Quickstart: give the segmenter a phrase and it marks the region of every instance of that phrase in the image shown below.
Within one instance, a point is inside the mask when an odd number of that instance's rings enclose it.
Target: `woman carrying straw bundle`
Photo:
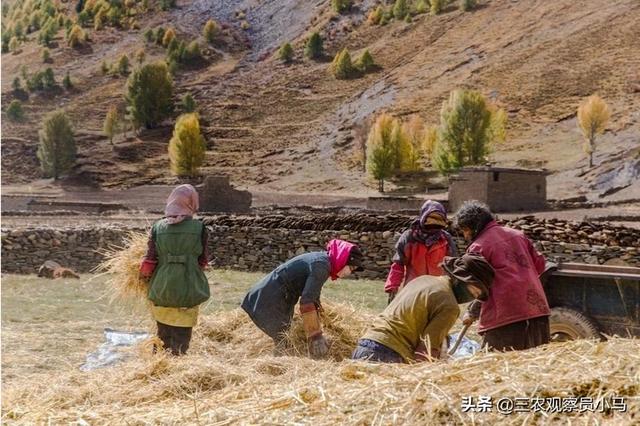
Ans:
[[[284,333],[290,328],[295,306],[298,301],[311,356],[318,359],[328,353],[328,344],[322,333],[319,314],[321,309],[320,296],[323,285],[330,278],[334,280],[348,276],[354,271],[361,270],[363,257],[359,247],[346,241],[334,239],[327,244],[326,251],[306,253],[293,258],[278,267],[256,284],[246,295],[241,305],[258,328],[272,338],[276,346],[276,353],[281,352],[286,344]]]
[[[428,199],[422,206],[420,214],[413,222],[410,228],[402,234],[396,245],[396,250],[384,289],[388,296],[389,303],[393,300],[400,288],[419,276],[426,275],[439,276],[443,274],[440,264],[445,256],[457,256],[457,250],[451,235],[445,230],[447,226],[447,217],[445,208],[439,203]]]
[[[353,353],[352,358],[377,362],[396,363],[410,363],[440,358],[443,354],[441,348],[445,342],[449,331],[457,319],[460,311],[458,305],[469,302],[475,298],[483,300],[487,298],[494,278],[494,270],[482,256],[471,254],[466,254],[458,258],[446,257],[442,265],[445,276],[421,276],[410,282],[375,320],[362,338],[358,341],[358,345]]]
[[[152,314],[157,323],[157,333],[165,348],[175,355],[185,354],[189,346],[193,328],[197,322],[199,305],[210,297],[209,283],[203,272],[208,262],[207,244],[208,238],[206,228],[201,221],[192,219],[199,206],[199,198],[194,186],[186,184],[177,187],[172,191],[167,201],[164,218],[156,222],[152,227],[149,238],[147,251],[140,266],[140,275],[150,278],[148,298],[152,303]]]
[[[483,337],[483,346],[499,351],[528,349],[547,343],[550,339],[549,321],[550,309],[539,276],[545,270],[545,259],[522,232],[499,225],[486,205],[474,200],[464,203],[456,214],[456,224],[470,244],[466,252],[482,254],[496,271],[495,281],[488,299],[482,303],[476,302],[470,305],[463,319],[464,324],[471,324],[479,317],[478,331]]]

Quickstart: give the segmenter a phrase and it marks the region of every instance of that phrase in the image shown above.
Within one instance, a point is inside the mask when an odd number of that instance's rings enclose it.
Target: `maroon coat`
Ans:
[[[468,253],[479,253],[491,264],[495,271],[495,276],[487,302],[483,302],[481,307],[478,331],[482,332],[500,327],[509,324],[551,314],[550,310],[539,276],[545,269],[545,259],[533,246],[530,240],[520,231],[498,225],[494,220],[485,227],[467,249]]]

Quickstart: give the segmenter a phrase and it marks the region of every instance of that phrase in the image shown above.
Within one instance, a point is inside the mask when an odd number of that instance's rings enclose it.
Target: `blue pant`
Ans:
[[[352,355],[352,359],[358,359],[376,362],[391,363],[404,363],[402,356],[393,350],[375,341],[367,339],[360,339],[357,346]]]

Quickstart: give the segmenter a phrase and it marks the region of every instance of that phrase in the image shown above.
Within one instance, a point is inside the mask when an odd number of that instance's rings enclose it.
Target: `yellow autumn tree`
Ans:
[[[175,175],[180,176],[193,177],[197,175],[199,167],[202,165],[205,155],[206,146],[204,138],[200,133],[199,117],[197,113],[187,113],[178,117],[174,130],[172,139],[170,141],[168,150],[169,154],[171,170]]]
[[[425,128],[423,138],[422,144],[422,148],[424,152],[426,157],[431,161],[434,154],[437,148],[438,138],[438,130],[437,126],[429,126]]]
[[[380,192],[384,192],[384,181],[390,177],[394,170],[396,150],[394,148],[392,140],[392,133],[395,120],[393,117],[387,114],[381,114],[370,129],[366,144],[366,167],[371,176],[378,181],[378,188]]]
[[[585,138],[584,149],[589,156],[589,167],[593,167],[593,157],[596,147],[596,136],[603,133],[610,118],[611,113],[608,106],[604,100],[597,95],[592,95],[584,102],[579,106],[577,114],[578,121],[578,125]]]
[[[414,115],[408,122],[403,125],[404,134],[408,143],[403,144],[405,151],[402,156],[403,170],[406,171],[418,171],[422,169],[423,151],[423,144],[425,128],[424,122],[418,115]]]

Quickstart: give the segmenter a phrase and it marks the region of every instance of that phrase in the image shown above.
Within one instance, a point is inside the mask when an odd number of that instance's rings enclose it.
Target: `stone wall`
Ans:
[[[388,270],[394,247],[402,228],[391,223],[386,224],[393,230],[375,230],[374,216],[368,224],[360,222],[361,226],[369,230],[350,230],[347,222],[342,224],[345,230],[337,231],[326,229],[304,229],[308,224],[322,224],[321,220],[312,221],[307,218],[285,218],[283,223],[289,223],[290,228],[276,227],[276,221],[269,221],[265,217],[241,218],[230,216],[207,219],[210,236],[210,250],[216,267],[253,271],[268,271],[292,256],[308,251],[323,250],[326,241],[332,238],[341,238],[359,243],[366,257],[365,270],[359,275],[363,277],[384,279]],[[121,245],[124,236],[130,229],[147,233],[146,229],[102,227],[63,229],[39,228],[2,231],[2,273],[34,273],[45,260],[52,260],[81,272],[90,272],[102,259],[101,251],[112,245]],[[568,222],[544,222],[523,218],[510,224],[515,227],[526,228],[538,248],[551,260],[559,260],[601,264],[615,259],[631,265],[640,266],[640,232],[626,228],[607,227],[599,224],[588,234],[579,230],[587,226]],[[464,251],[465,243],[458,238],[459,251]],[[405,223],[405,219],[396,217],[398,223]],[[334,218],[333,223],[344,218]]]

